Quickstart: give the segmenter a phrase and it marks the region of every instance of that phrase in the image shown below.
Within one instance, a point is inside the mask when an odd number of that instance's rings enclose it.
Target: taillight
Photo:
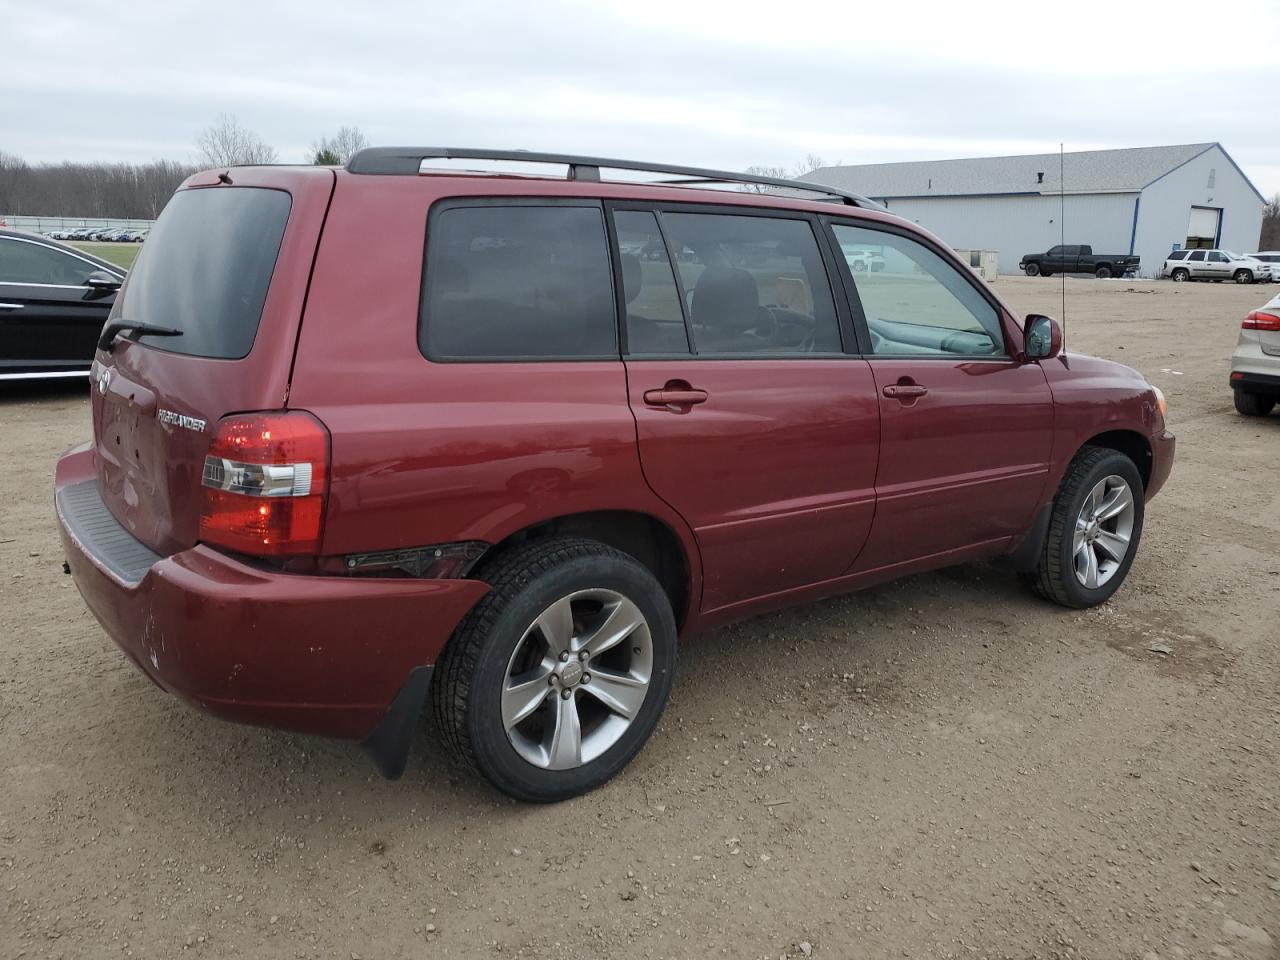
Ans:
[[[318,552],[327,483],[330,437],[322,424],[308,413],[299,412],[234,415],[220,421],[203,467],[203,503],[200,524],[200,540],[248,554],[270,556]]]
[[[1248,329],[1275,332],[1280,332],[1280,316],[1258,310],[1248,314],[1242,324],[1242,329]]]

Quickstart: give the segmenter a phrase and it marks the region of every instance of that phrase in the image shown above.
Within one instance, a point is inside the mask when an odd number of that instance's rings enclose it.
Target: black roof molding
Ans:
[[[349,173],[365,175],[419,175],[424,161],[434,159],[493,160],[567,165],[569,181],[601,181],[601,168],[667,174],[680,178],[650,185],[746,184],[811,193],[857,207],[883,210],[885,206],[867,197],[838,188],[804,181],[760,176],[744,173],[626,160],[520,150],[501,150],[447,147],[375,147],[361,150],[352,156],[345,167]]]

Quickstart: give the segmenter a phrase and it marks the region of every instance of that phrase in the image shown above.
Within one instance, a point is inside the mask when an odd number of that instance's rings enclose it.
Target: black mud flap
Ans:
[[[1030,529],[1014,550],[997,561],[1001,565],[1019,572],[1034,572],[1039,564],[1048,532],[1053,506],[1052,501],[1040,509]]]
[[[387,779],[399,779],[406,768],[408,757],[431,684],[434,666],[420,666],[413,669],[405,683],[374,730],[360,743],[360,747],[372,758],[380,773]]]

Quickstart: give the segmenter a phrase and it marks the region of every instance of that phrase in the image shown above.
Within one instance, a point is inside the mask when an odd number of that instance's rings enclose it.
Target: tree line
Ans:
[[[89,218],[155,219],[177,187],[189,176],[201,169],[279,162],[278,151],[230,115],[222,115],[198,134],[192,161],[158,160],[145,163],[29,163],[19,156],[0,151],[0,214]],[[344,125],[332,137],[323,137],[312,144],[306,161],[323,165],[342,165],[357,151],[369,145],[358,127]]]

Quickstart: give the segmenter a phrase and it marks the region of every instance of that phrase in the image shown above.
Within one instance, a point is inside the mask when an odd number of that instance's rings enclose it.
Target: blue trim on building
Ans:
[[[1141,194],[1139,193],[1135,198],[1131,232],[1130,246],[1128,252],[1129,255],[1133,255],[1136,241],[1136,233],[1138,225]]]
[[[1142,186],[1140,189],[1144,190],[1177,170],[1202,156],[1210,151],[1215,147],[1221,147],[1216,142],[1209,145],[1203,150],[1170,168],[1160,175]]]
[[[1221,241],[1225,208],[1218,208],[1218,223],[1214,246],[1219,249],[1221,248]]]

